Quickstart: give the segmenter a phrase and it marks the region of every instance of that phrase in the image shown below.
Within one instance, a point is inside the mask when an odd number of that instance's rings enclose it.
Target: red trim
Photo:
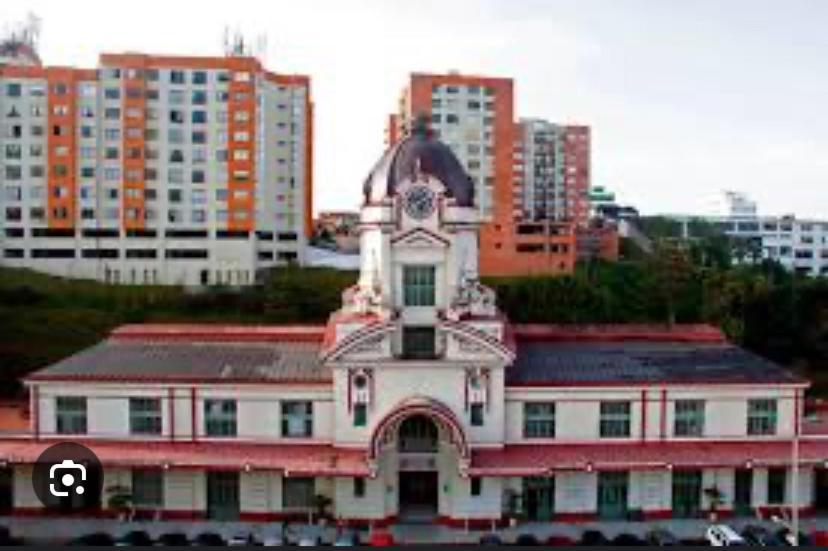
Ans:
[[[553,324],[520,324],[514,326],[515,335],[519,340],[540,341],[583,341],[606,342],[632,341],[671,342],[721,343],[726,343],[726,337],[719,329],[707,324],[660,325],[654,324],[575,324],[571,325]]]
[[[265,378],[229,378],[207,377],[167,376],[158,374],[148,375],[133,374],[129,375],[112,374],[108,375],[99,374],[95,375],[53,375],[36,373],[23,380],[37,382],[43,381],[50,382],[90,382],[113,383],[131,382],[167,384],[213,384],[287,386],[293,385],[312,386],[327,386],[334,382],[332,378],[313,380],[295,379],[286,379],[276,380]]]
[[[196,387],[191,387],[190,391],[191,411],[191,440],[194,442],[198,440],[197,421],[197,392]]]
[[[641,394],[641,433],[640,437],[642,441],[646,441],[647,427],[647,390],[642,389]]]
[[[554,522],[582,523],[599,521],[599,518],[597,512],[556,512],[554,516]]]
[[[471,530],[488,530],[493,526],[501,528],[505,527],[507,523],[502,517],[482,518],[476,518],[470,519],[458,518],[441,515],[434,520],[434,524],[459,529],[463,529],[467,528]]]
[[[671,509],[664,509],[662,510],[643,510],[642,513],[644,520],[648,521],[665,520],[671,519],[673,516]]]
[[[667,433],[667,389],[662,389],[661,392],[660,424],[660,437],[662,440],[666,439]]]
[[[272,325],[263,326],[252,325],[170,324],[134,324],[119,327],[113,330],[110,335],[111,339],[120,340],[185,341],[194,341],[209,342],[213,341],[242,342],[321,342],[324,336],[325,326],[310,326],[292,325],[288,326]]]
[[[589,387],[596,388],[658,388],[667,385],[673,385],[685,388],[717,386],[724,386],[748,388],[808,388],[811,383],[803,382],[793,382],[788,380],[775,382],[759,383],[751,383],[744,380],[733,380],[729,381],[724,379],[717,380],[713,379],[702,381],[696,381],[688,382],[684,380],[661,380],[657,382],[631,381],[580,381],[562,380],[558,381],[554,380],[509,382],[505,390],[528,388],[585,388]]]

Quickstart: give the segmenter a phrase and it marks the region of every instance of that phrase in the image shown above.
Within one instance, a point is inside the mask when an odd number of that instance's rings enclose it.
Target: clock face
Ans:
[[[434,211],[436,204],[436,199],[432,190],[426,186],[422,185],[416,185],[409,189],[404,198],[404,207],[407,214],[412,218],[419,220],[429,217]]]

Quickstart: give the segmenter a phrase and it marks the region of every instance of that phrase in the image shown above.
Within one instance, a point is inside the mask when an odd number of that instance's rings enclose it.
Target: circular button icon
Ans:
[[[103,487],[103,470],[99,460],[90,449],[80,444],[71,442],[62,442],[49,447],[39,456],[34,466],[32,478],[33,490],[45,508],[55,509],[66,512],[76,512],[100,507]]]

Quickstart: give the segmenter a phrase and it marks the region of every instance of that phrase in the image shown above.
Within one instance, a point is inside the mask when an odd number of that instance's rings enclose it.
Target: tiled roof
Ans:
[[[30,375],[29,380],[60,379],[163,380],[190,380],[198,382],[238,382],[327,383],[332,381],[332,370],[323,366],[318,357],[319,342],[245,342],[141,341],[109,339]]]
[[[285,471],[288,476],[314,475],[319,476],[368,476],[365,450],[336,448],[325,444],[263,444],[236,442],[102,441],[83,440],[80,442],[93,452],[104,467],[111,466],[193,468],[220,468]],[[39,455],[56,441],[47,439],[37,440],[0,440],[0,459],[8,463],[28,464],[36,462]],[[68,441],[62,437],[61,442]]]
[[[513,386],[554,385],[558,386],[600,384],[702,384],[706,383],[725,384],[798,384],[806,382],[778,365],[736,346],[725,343],[704,343],[632,341],[590,342],[527,341],[518,339],[516,362],[507,370],[507,385]]]
[[[509,445],[501,449],[480,449],[474,451],[469,475],[529,476],[542,475],[561,470],[596,470],[661,469],[694,469],[744,466],[751,464],[757,467],[790,465],[792,454],[792,442],[783,440],[763,441],[709,441],[696,441],[638,442],[586,444]],[[800,462],[804,464],[823,464],[828,456],[828,440],[804,440],[800,441]]]

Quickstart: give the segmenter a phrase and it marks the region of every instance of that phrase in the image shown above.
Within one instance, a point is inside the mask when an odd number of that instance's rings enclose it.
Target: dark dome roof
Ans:
[[[470,207],[474,205],[474,182],[464,169],[449,147],[426,132],[416,132],[404,138],[387,150],[368,175],[363,188],[365,202],[377,202],[395,194],[397,186],[406,179],[413,179],[419,167],[419,172],[430,175],[442,182],[446,188],[446,195],[453,198],[459,206]]]

